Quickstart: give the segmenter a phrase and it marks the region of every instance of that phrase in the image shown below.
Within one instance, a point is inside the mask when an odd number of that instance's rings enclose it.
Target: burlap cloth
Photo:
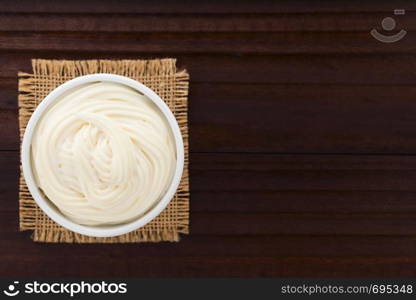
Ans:
[[[188,139],[187,100],[189,75],[185,70],[177,72],[175,59],[140,60],[90,60],[76,61],[32,59],[33,74],[19,73],[19,110],[20,138],[22,138],[26,125],[33,111],[49,92],[61,84],[73,78],[83,75],[95,73],[112,73],[126,76],[138,80],[152,89],[165,101],[174,114],[178,122],[184,139],[185,151],[185,164],[183,176],[178,190],[168,207],[155,219],[145,227],[124,235],[108,238],[94,238],[75,233],[61,227],[44,214],[31,197],[22,175],[20,176],[19,197],[19,204],[20,230],[33,230],[32,239],[37,242],[68,243],[116,243],[145,242],[178,241],[181,234],[187,234],[189,230],[189,192],[188,169]]]

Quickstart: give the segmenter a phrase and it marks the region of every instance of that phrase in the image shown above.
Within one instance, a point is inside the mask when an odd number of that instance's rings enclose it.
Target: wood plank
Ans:
[[[414,185],[416,173],[416,156],[399,156],[365,155],[361,156],[351,155],[289,155],[267,154],[209,154],[191,153],[191,173],[192,183],[202,188],[203,191],[228,191],[238,189],[242,191],[262,190],[267,191],[290,191],[294,190],[299,191],[325,190],[332,191],[342,190],[359,191],[415,191]]]
[[[0,97],[0,109],[17,109],[18,107],[17,99],[18,93],[18,82],[17,78],[1,78],[0,81],[0,88],[1,92]]]
[[[416,142],[413,138],[416,126],[413,116],[416,109],[414,98],[416,90],[402,87],[366,87],[313,86],[215,85],[191,86],[190,104],[191,140],[192,151],[261,152],[304,153],[416,153]]]
[[[384,44],[372,38],[369,32],[346,32],[342,33],[324,32],[306,34],[301,32],[257,33],[102,33],[52,32],[44,33],[38,32],[34,33],[30,32],[2,32],[0,36],[0,51],[29,51],[55,51],[65,49],[66,51],[103,53],[110,52],[135,53],[146,53],[154,55],[160,55],[171,53],[203,54],[207,53],[224,54],[265,54],[272,55],[314,54],[408,54],[416,51],[416,35],[409,34],[398,43]]]
[[[52,14],[36,13],[0,13],[1,25],[0,32],[14,31],[47,32],[55,31],[62,32],[187,32],[311,32],[369,32],[373,27],[382,30],[381,21],[386,16],[386,12],[348,13],[337,14],[329,13],[312,14],[308,13],[282,14],[257,14],[253,13],[243,14],[153,14],[78,14],[56,13]],[[403,16],[396,17],[396,28],[402,28],[410,32],[416,30],[415,12],[408,12]]]
[[[175,257],[180,258],[192,256],[226,256],[232,254],[233,257],[273,257],[278,258],[294,256],[324,257],[329,258],[367,257],[374,256],[375,252],[379,256],[388,258],[400,256],[405,257],[414,255],[416,248],[416,238],[408,236],[403,237],[391,236],[367,236],[363,237],[357,236],[213,236],[192,234],[181,239],[180,243],[167,243],[155,244],[151,243],[135,244],[120,244],[116,247],[110,244],[48,244],[48,246],[31,241],[29,232],[18,233],[13,229],[8,233],[4,233],[3,240],[7,242],[0,245],[0,255],[9,257],[14,256],[48,256],[48,251],[56,253],[56,259],[61,259],[82,253],[84,257],[94,259],[97,255],[97,251],[113,257],[127,256],[146,257]],[[9,253],[11,243],[13,247],[13,253]]]
[[[14,0],[2,0],[0,7],[0,11],[7,12],[24,12],[59,13],[63,11],[70,13],[178,13],[202,13],[206,14],[217,13],[226,13],[230,14],[237,13],[312,13],[329,12],[334,13],[378,11],[382,12],[391,13],[393,8],[404,8],[410,11],[416,10],[414,2],[404,0],[396,1],[393,7],[389,1],[378,1],[378,3],[349,1],[335,1],[325,0],[315,4],[308,1],[293,1],[287,0],[276,2],[277,1],[258,0],[254,3],[249,1],[235,1],[205,0],[199,1],[197,6],[190,0],[172,1],[153,0],[152,2],[146,1],[107,0],[107,1],[96,0],[82,1],[84,0],[62,1]]]
[[[5,150],[18,150],[20,146],[19,145],[19,132],[18,117],[18,113],[17,109],[8,110],[4,110],[0,109],[0,136],[3,136],[0,140],[0,151]]]
[[[415,214],[306,214],[294,213],[290,214],[256,213],[194,213],[191,214],[192,233],[196,234],[217,235],[356,235],[360,236],[375,235],[395,235],[399,236],[416,235],[416,221]]]
[[[260,83],[285,85],[292,84],[301,85],[305,84],[322,85],[383,85],[387,86],[396,85],[416,85],[415,71],[413,67],[416,63],[416,57],[412,55],[288,55],[279,56],[235,55],[209,55],[205,54],[191,55],[169,53],[159,57],[175,57],[179,68],[186,68],[191,76],[191,83],[190,91],[193,92],[193,83],[243,83],[251,85]],[[144,53],[137,53],[133,54],[108,52],[104,53],[76,53],[61,50],[49,52],[19,51],[8,51],[0,55],[0,63],[2,67],[0,71],[0,77],[6,77],[10,80],[16,80],[17,71],[31,72],[31,58],[68,59],[98,59],[102,58],[121,59],[137,59],[154,57]],[[319,90],[314,93],[321,93],[326,90]]]
[[[413,277],[416,273],[416,259],[406,257],[386,258],[382,257],[322,258],[296,257],[276,258],[272,257],[244,258],[230,256],[220,257],[211,256],[205,257],[196,257],[192,256],[183,258],[171,257],[140,257],[135,255],[127,256],[111,256],[104,254],[91,257],[71,255],[59,260],[53,255],[12,257],[5,260],[0,271],[2,276],[9,276],[14,273],[16,277],[77,277],[81,274],[85,277],[279,277],[297,277],[301,276],[310,277],[322,276],[323,277]]]
[[[412,55],[289,55],[278,56],[236,55],[189,55],[170,53],[160,57],[175,57],[179,68],[186,68],[191,76],[191,94],[193,90],[193,83],[243,83],[252,85],[260,83],[286,85],[290,84],[339,85],[416,85],[416,78],[413,67],[416,63],[416,57]],[[98,59],[102,58],[121,59],[131,59],[150,58],[155,57],[140,53],[133,54],[108,52],[104,53],[76,53],[59,50],[61,51],[43,52],[24,51],[14,52],[6,52],[0,55],[0,63],[2,67],[0,71],[0,77],[6,77],[10,80],[16,80],[17,71],[31,72],[31,58],[60,59]],[[318,89],[315,93],[322,93]]]
[[[307,190],[303,191],[291,190],[274,190],[264,191],[260,189],[249,190],[251,191],[234,189],[227,191],[205,190],[196,183],[192,185],[192,211],[199,212],[209,211],[210,212],[228,212],[232,213],[236,212],[241,213],[246,212],[259,213],[268,211],[274,213],[284,212],[289,213],[374,213],[374,212],[385,213],[416,212],[416,207],[415,199],[416,192],[412,191],[359,191],[343,190],[339,191],[321,190]]]

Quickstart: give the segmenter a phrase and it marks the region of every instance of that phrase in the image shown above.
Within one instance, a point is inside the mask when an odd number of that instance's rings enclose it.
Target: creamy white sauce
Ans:
[[[163,115],[153,102],[133,89],[120,84],[101,82],[83,86],[61,97],[45,112],[37,126],[32,141],[32,165],[38,186],[63,214],[77,223],[87,225],[117,224],[130,221],[144,214],[162,198],[172,180],[176,161],[175,147],[171,131]]]

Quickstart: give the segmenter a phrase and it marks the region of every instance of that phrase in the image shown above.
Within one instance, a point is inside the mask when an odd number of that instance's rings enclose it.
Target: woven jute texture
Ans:
[[[189,190],[188,167],[188,137],[187,102],[189,74],[185,71],[176,71],[176,59],[135,60],[87,60],[77,61],[32,59],[33,74],[19,73],[19,111],[20,139],[22,139],[26,125],[35,108],[45,97],[51,91],[63,83],[78,76],[96,73],[110,73],[122,75],[138,80],[152,89],[165,101],[174,114],[179,124],[183,136],[185,149],[185,164],[183,176],[178,190],[168,207],[155,219],[145,227],[124,235],[108,238],[97,238],[81,235],[70,231],[58,225],[42,212],[31,197],[22,175],[20,176],[19,201],[20,230],[33,230],[32,239],[37,242],[68,243],[116,243],[178,241],[181,234],[187,234],[189,230]]]

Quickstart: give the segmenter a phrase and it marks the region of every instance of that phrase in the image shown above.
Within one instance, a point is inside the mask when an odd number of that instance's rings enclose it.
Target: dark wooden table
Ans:
[[[260,1],[234,3],[225,1],[183,1],[179,2],[75,0],[67,1],[27,1],[5,0],[0,5],[0,276],[115,276],[119,277],[298,276],[416,276],[416,31],[415,2],[359,2],[323,1],[319,3],[303,1],[270,2]],[[178,243],[101,245],[39,244],[31,242],[28,232],[18,232],[18,183],[19,151],[17,109],[17,71],[31,71],[30,58],[147,58],[152,57],[177,57],[179,67],[187,68],[191,76],[189,103],[191,158],[191,233]],[[387,16],[394,16],[398,27],[409,32],[402,41],[391,44],[378,43],[368,32],[374,27],[381,30],[381,20]],[[404,16],[393,15],[394,8],[407,9]]]

